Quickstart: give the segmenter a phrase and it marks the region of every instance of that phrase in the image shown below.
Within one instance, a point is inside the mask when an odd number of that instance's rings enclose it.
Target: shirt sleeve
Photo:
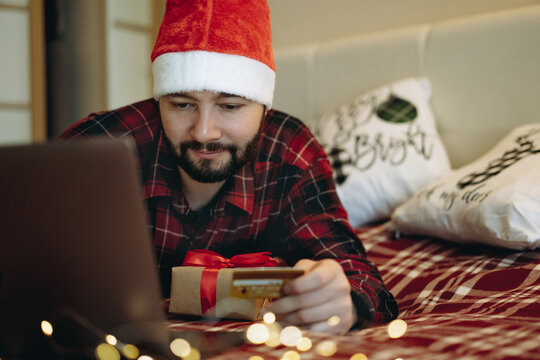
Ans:
[[[327,157],[322,150],[307,167],[298,174],[298,179],[287,196],[283,210],[284,231],[283,235],[289,254],[293,254],[298,258],[288,259],[291,263],[303,258],[308,258],[316,260],[327,258],[335,259],[342,266],[351,286],[351,296],[358,314],[358,321],[355,327],[363,327],[373,324],[385,323],[397,317],[398,313],[397,305],[393,296],[386,288],[376,267],[367,260],[365,250],[348,221],[346,212],[337,195],[332,175],[332,169]]]

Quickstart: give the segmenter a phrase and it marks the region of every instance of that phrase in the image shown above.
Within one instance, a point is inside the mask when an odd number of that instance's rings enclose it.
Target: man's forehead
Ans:
[[[215,92],[205,90],[201,91],[197,91],[179,92],[168,95],[174,97],[190,98],[191,99],[198,100],[202,98],[209,98],[214,100],[224,98],[237,98],[245,100],[250,102],[250,100],[246,98],[239,95],[232,94],[224,92]]]

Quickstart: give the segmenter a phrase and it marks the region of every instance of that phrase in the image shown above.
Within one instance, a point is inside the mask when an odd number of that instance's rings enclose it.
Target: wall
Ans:
[[[117,107],[152,95],[152,86],[149,56],[156,33],[156,23],[160,21],[164,0],[45,0],[46,6],[61,4],[60,15],[62,19],[55,31],[60,31],[64,42],[49,42],[48,90],[49,94],[49,138],[53,138],[68,125],[92,112]],[[270,0],[275,51],[298,44],[327,41],[336,38],[426,22],[437,21],[460,16],[540,3],[539,0],[324,0]],[[43,140],[45,132],[42,128],[45,122],[40,98],[46,95],[39,81],[39,68],[43,65],[44,54],[39,55],[38,42],[32,42],[32,13],[39,18],[32,10],[32,5],[43,3],[43,0],[0,0],[0,47],[3,51],[0,57],[0,144],[39,141]],[[38,74],[37,84],[30,83]]]
[[[274,45],[274,49],[278,52],[281,48],[305,43],[322,42],[336,38],[365,33],[379,31],[422,23],[438,21],[462,16],[488,12],[540,3],[540,0],[368,0],[268,0],[271,11]]]
[[[107,108],[117,108],[152,96],[152,83],[150,67],[150,54],[153,47],[153,9],[151,0],[107,0],[107,27],[107,67],[108,71],[107,82]]]

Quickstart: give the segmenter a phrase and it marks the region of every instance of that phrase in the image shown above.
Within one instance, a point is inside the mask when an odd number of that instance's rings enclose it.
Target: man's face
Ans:
[[[264,106],[244,98],[228,94],[205,91],[194,91],[165,96],[160,99],[159,104],[164,130],[170,145],[170,149],[175,156],[178,164],[183,171],[196,181],[206,183],[218,182],[223,181],[233,175],[248,161],[254,156],[257,151],[264,112]]]

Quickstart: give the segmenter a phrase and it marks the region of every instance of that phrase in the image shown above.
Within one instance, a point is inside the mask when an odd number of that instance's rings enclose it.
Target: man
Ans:
[[[267,310],[274,312],[280,321],[305,326],[313,330],[343,333],[352,327],[388,321],[398,315],[394,298],[385,288],[375,267],[366,260],[363,248],[347,221],[347,216],[335,192],[330,166],[325,153],[306,126],[296,119],[271,109],[275,77],[275,66],[272,53],[269,9],[266,0],[206,0],[194,1],[169,0],[153,53],[154,100],[147,100],[113,111],[90,115],[67,130],[60,138],[66,139],[107,134],[114,137],[132,136],[137,143],[143,180],[143,186],[165,297],[170,291],[170,268],[181,264],[186,252],[193,249],[210,249],[226,257],[258,251],[269,251],[292,266],[305,269],[304,275],[288,283],[284,297],[270,304]],[[340,323],[329,325],[326,320],[337,315]]]

